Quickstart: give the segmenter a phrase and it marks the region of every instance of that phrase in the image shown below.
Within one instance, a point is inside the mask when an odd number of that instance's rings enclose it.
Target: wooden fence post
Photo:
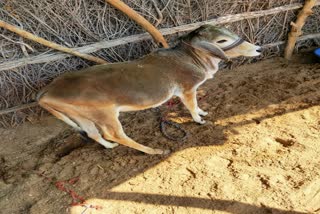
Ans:
[[[284,56],[286,59],[290,60],[292,56],[297,39],[302,33],[302,31],[301,30],[304,25],[307,18],[307,17],[313,13],[311,9],[316,4],[316,0],[305,0],[305,3],[302,9],[298,14],[296,22],[292,22],[290,23],[291,27],[291,30],[288,36],[287,47],[286,45]]]

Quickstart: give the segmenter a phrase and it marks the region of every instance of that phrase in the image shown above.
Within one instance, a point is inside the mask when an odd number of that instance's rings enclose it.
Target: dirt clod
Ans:
[[[285,139],[279,138],[275,138],[276,142],[280,143],[282,146],[287,147],[293,146],[295,143],[295,141],[291,139]]]

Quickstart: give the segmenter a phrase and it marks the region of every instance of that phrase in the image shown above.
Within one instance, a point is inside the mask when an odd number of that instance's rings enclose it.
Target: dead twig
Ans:
[[[20,105],[9,108],[8,109],[0,110],[0,115],[5,114],[12,112],[14,112],[25,109],[32,107],[34,107],[38,105],[38,103],[36,102],[30,102],[32,103],[24,104]]]
[[[315,0],[306,0],[304,5],[302,9],[298,14],[296,22],[292,22],[290,23],[291,27],[291,31],[288,36],[288,40],[287,45],[285,49],[285,54],[284,54],[286,59],[290,60],[292,56],[293,52],[297,39],[302,33],[302,31],[301,30],[305,23],[308,16],[312,14],[312,9],[315,5],[318,2]]]
[[[155,24],[155,28],[156,27],[160,24],[161,24],[161,23],[163,20],[163,15],[161,11],[158,7],[155,1],[154,0],[150,1],[152,2],[153,6],[155,9],[158,15],[158,18]]]
[[[46,46],[63,52],[77,56],[100,64],[104,64],[107,63],[106,61],[97,57],[92,56],[87,54],[85,54],[75,51],[71,49],[57,44],[44,39],[33,34],[21,29],[17,27],[0,20],[0,27],[1,27],[10,31],[16,33],[22,37],[23,37]]]

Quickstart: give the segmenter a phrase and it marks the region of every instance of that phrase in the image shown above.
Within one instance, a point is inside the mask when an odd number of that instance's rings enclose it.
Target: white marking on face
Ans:
[[[231,49],[225,52],[228,57],[232,58],[240,56],[252,57],[259,56],[261,53],[261,47],[259,46],[257,46],[248,42],[244,41],[243,43],[238,46]]]
[[[245,45],[247,50],[244,50],[243,52],[243,56],[251,56],[251,57],[255,56],[259,56],[261,53],[261,47],[259,46],[257,46],[248,42],[245,41],[243,44]]]

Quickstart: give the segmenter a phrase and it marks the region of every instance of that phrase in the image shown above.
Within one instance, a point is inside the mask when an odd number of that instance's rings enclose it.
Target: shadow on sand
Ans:
[[[103,213],[103,207],[107,207],[108,199],[112,204],[111,200],[122,201],[128,201],[146,204],[160,205],[169,206],[176,206],[185,207],[196,208],[215,211],[224,211],[229,213],[238,214],[271,214],[269,213],[278,214],[305,214],[305,212],[291,211],[268,207],[263,205],[259,206],[249,204],[236,201],[216,199],[211,199],[192,197],[170,196],[166,195],[154,194],[149,194],[130,192],[108,192],[104,198],[105,199],[91,199],[87,200],[87,203],[94,206],[101,206],[102,208],[100,211]],[[80,213],[86,208],[79,206],[75,206],[72,210],[71,214]]]

